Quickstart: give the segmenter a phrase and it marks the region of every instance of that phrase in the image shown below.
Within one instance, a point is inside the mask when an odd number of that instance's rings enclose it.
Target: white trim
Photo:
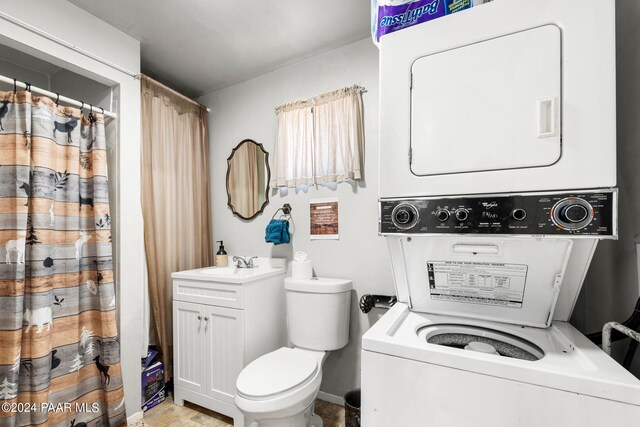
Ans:
[[[344,404],[344,400],[343,397],[342,397],[328,393],[323,391],[319,391],[317,397],[318,399],[334,404],[341,406],[345,405]]]
[[[130,76],[136,79],[139,79],[139,74],[128,70],[118,65],[92,53],[85,50],[54,35],[40,29],[26,22],[12,16],[4,12],[0,11],[0,18],[1,18],[27,30],[35,34],[45,38],[60,45],[75,51],[87,57],[97,61],[112,68]]]
[[[127,418],[127,424],[130,425],[139,421],[143,419],[143,412],[142,410],[135,413]]]

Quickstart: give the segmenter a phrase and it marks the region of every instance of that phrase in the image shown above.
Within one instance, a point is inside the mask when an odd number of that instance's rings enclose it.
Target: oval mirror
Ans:
[[[228,164],[226,183],[228,198],[228,206],[232,209],[233,213],[243,219],[252,219],[264,210],[269,201],[268,196],[268,185],[270,178],[270,171],[268,161],[268,154],[261,144],[249,139],[245,139],[234,148],[227,160]]]

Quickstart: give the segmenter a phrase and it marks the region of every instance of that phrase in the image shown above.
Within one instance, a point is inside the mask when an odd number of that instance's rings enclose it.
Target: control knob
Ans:
[[[525,219],[526,217],[526,212],[524,209],[520,208],[515,208],[511,213],[511,217],[516,220],[519,221],[521,221]]]
[[[443,209],[438,209],[435,214],[437,219],[441,222],[445,222],[449,217],[450,215],[448,211]]]
[[[578,230],[587,226],[593,220],[593,208],[588,202],[582,199],[572,197],[563,199],[556,203],[552,209],[551,213],[552,219],[558,227],[570,230]]]
[[[394,208],[392,212],[392,221],[395,226],[400,229],[405,230],[413,227],[418,221],[419,216],[417,209],[413,205],[406,203],[401,203]]]
[[[588,209],[584,206],[576,204],[577,205],[570,205],[564,208],[562,212],[561,211],[561,216],[567,221],[573,223],[579,223],[583,221],[588,218],[589,214]]]
[[[455,211],[455,216],[458,221],[462,222],[467,220],[469,216],[469,212],[468,210],[463,208],[460,208]]]

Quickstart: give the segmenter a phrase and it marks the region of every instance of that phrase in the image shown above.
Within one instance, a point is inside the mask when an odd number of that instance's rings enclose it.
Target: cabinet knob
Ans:
[[[206,317],[204,318],[205,322],[208,322],[209,318],[210,317]]]
[[[198,315],[197,318],[198,320],[202,320],[202,316]]]

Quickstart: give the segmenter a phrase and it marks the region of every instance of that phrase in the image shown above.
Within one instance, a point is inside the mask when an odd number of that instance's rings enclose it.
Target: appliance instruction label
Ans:
[[[515,308],[521,308],[523,302],[528,265],[517,264],[443,261],[427,261],[427,269],[431,299],[438,300],[503,306]]]

